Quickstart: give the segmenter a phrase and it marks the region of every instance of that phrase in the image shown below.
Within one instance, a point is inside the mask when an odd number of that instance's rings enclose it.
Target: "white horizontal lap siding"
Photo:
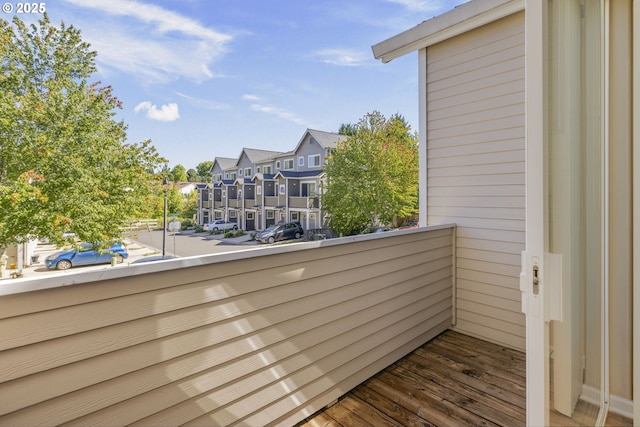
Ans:
[[[464,332],[524,350],[524,317],[520,310],[519,274],[520,270],[520,252],[524,249],[525,229],[525,170],[524,13],[521,12],[429,47],[427,51],[427,224],[457,223],[456,274],[457,281],[456,328]]]
[[[9,397],[0,400],[0,425],[180,425],[185,424],[226,425],[236,422],[259,426],[280,420],[297,422],[450,326],[452,301],[452,227],[429,231],[403,232],[341,244],[330,241],[301,244],[295,252],[283,247],[255,252],[249,258],[133,276],[0,297],[0,330],[3,336],[0,353],[0,395]]]

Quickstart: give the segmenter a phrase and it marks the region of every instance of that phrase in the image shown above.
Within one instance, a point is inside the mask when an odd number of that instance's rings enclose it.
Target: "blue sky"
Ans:
[[[170,168],[180,163],[188,169],[216,157],[237,157],[243,147],[282,151],[293,150],[307,128],[336,132],[341,123],[355,123],[367,113],[376,110],[388,117],[399,112],[417,130],[417,54],[411,54],[385,65],[372,57],[371,46],[463,3],[467,0],[102,0],[56,0],[45,3],[54,26],[63,21],[80,29],[84,38],[98,53],[98,72],[94,79],[111,86],[124,107],[117,115],[127,123],[129,143],[150,139],[162,155],[170,161]]]

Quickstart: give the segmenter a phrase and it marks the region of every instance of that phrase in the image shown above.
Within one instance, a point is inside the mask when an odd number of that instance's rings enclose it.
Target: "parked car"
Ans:
[[[257,240],[263,243],[272,243],[283,240],[292,239],[300,239],[304,233],[304,230],[299,222],[289,222],[287,223],[279,223],[271,226],[262,231],[258,232],[255,237]]]
[[[205,231],[217,231],[234,230],[238,229],[237,223],[221,220],[215,220],[210,222],[203,227]]]
[[[106,248],[101,248],[99,244],[83,243],[78,247],[55,253],[46,257],[45,262],[46,267],[50,269],[66,270],[72,267],[99,264],[111,263],[113,257],[116,257],[116,262],[121,263],[129,256],[125,245],[121,242],[117,242]]]

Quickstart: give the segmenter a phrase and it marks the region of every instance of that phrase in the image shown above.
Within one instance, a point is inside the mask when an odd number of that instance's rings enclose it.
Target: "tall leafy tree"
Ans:
[[[327,176],[327,183],[322,196],[322,204],[329,216],[329,225],[335,232],[345,235],[357,234],[371,227],[383,224],[390,224],[398,217],[403,217],[416,213],[418,196],[418,139],[402,116],[396,114],[387,120],[380,112],[373,112],[366,115],[352,128],[353,132],[345,141],[339,143],[328,159],[324,169]]]
[[[143,214],[148,209],[158,180],[153,172],[163,161],[149,141],[133,144],[126,143],[126,124],[113,118],[121,105],[112,88],[90,80],[96,69],[95,60],[97,53],[81,38],[80,31],[63,23],[59,28],[52,26],[47,15],[36,24],[27,26],[17,17],[10,23],[0,18],[0,107],[3,113],[0,119],[0,245],[22,242],[31,237],[46,237],[55,242],[60,242],[63,230],[72,230],[83,240],[98,241],[118,239],[123,221]]]
[[[211,161],[203,161],[196,166],[196,170],[200,178],[200,181],[205,182],[211,182],[211,175],[210,171],[213,164],[213,162]]]
[[[200,177],[195,169],[191,168],[189,169],[188,169],[186,173],[187,175],[187,181],[190,182],[198,182],[200,181]]]
[[[173,182],[187,182],[188,178],[187,172],[185,167],[183,165],[179,164],[172,169]]]

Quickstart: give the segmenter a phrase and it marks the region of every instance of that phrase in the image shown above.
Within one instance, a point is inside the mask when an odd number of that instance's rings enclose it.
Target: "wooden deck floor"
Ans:
[[[332,406],[316,414],[300,425],[305,427],[372,426],[446,426],[463,425],[486,426],[525,426],[525,354],[451,331],[447,331],[355,388]]]
[[[526,402],[525,389],[525,354],[452,331],[447,331],[374,376],[345,395],[335,404],[300,423],[298,427],[414,426],[524,426]],[[580,425],[580,421],[572,420],[556,413],[551,415],[553,425]],[[606,424],[611,426],[631,425],[630,420],[613,415]],[[580,411],[594,412],[593,408],[580,407]],[[577,420],[585,417],[576,411]]]

